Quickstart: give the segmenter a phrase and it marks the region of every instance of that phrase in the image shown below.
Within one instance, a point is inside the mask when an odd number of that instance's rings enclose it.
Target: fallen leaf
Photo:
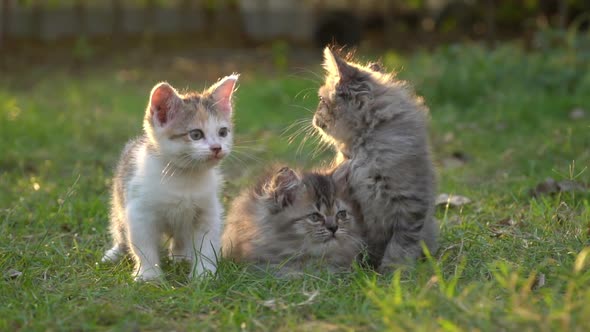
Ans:
[[[445,169],[453,169],[458,168],[464,165],[464,162],[461,161],[454,158],[446,158],[442,160],[442,167]]]
[[[319,290],[316,290],[312,292],[303,292],[304,295],[308,297],[305,301],[298,303],[297,306],[302,306],[310,304],[312,304],[315,299],[319,294]]]
[[[429,289],[433,287],[434,286],[438,285],[439,281],[437,276],[435,275],[433,275],[429,280],[425,286],[426,289]]]
[[[458,207],[471,203],[471,199],[468,198],[463,196],[443,193],[438,195],[436,199],[435,203],[437,206],[442,205],[453,207]]]
[[[455,136],[453,132],[447,132],[443,137],[443,142],[448,144],[448,143],[452,142],[455,138]]]
[[[512,232],[505,228],[501,228],[497,227],[499,228],[492,228],[491,231],[492,232],[491,236],[494,237],[502,237],[503,235],[512,234],[510,233]]]
[[[515,220],[509,217],[507,218],[502,219],[496,223],[499,225],[511,227],[516,225],[517,223]]]
[[[571,180],[563,180],[558,182],[551,178],[547,178],[546,180],[538,184],[535,188],[530,190],[530,195],[534,197],[538,197],[542,195],[552,195],[561,192],[588,192],[588,185],[583,183],[578,182]]]
[[[302,306],[308,305],[313,303],[315,299],[319,294],[319,290],[312,291],[314,292],[309,292],[303,291],[303,295],[307,296],[307,299],[301,302],[297,303],[286,303],[280,299],[271,299],[261,302],[261,305],[269,308],[273,310],[284,309],[289,307]]]
[[[268,299],[270,300],[266,300],[261,303],[264,306],[274,310],[278,309],[279,305],[282,309],[283,308],[286,306],[282,303],[278,302],[274,299]]]
[[[535,290],[540,288],[544,286],[546,282],[546,278],[544,274],[542,273],[540,273],[540,274],[536,276],[535,280],[531,288],[533,290]]]
[[[578,120],[583,118],[586,116],[586,112],[584,109],[577,107],[579,108],[574,108],[569,114],[570,119],[574,120]]]
[[[556,183],[558,187],[561,192],[584,192],[588,191],[588,185],[578,182],[571,180],[563,180]]]
[[[22,274],[22,272],[15,269],[9,269],[5,274],[5,279],[15,279],[21,276]]]
[[[504,235],[508,235],[513,233],[513,227],[517,225],[517,221],[510,217],[508,217],[498,221],[494,224],[490,226],[491,236],[494,237],[500,237]]]
[[[460,167],[466,164],[470,159],[464,152],[458,151],[456,151],[451,154],[451,156],[447,157],[442,160],[442,164],[443,168],[447,169],[451,169]]]

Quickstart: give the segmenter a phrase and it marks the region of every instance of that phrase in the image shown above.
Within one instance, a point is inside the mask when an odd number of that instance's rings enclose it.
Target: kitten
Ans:
[[[339,270],[349,268],[363,248],[362,237],[358,226],[346,202],[341,199],[336,186],[331,176],[314,173],[308,173],[300,176],[290,168],[285,167],[264,178],[254,189],[244,191],[233,203],[229,212],[222,240],[222,255],[237,261],[258,263],[281,268],[280,274],[290,275],[300,273],[309,265],[327,266],[329,270]]]
[[[222,181],[222,175],[217,167],[222,159],[230,153],[232,146],[232,96],[238,76],[232,75],[224,78],[202,93],[180,94],[168,83],[159,83],[152,89],[144,120],[144,134],[126,145],[119,162],[113,182],[110,218],[111,231],[114,243],[113,247],[104,254],[103,261],[116,261],[125,254],[130,252],[135,262],[135,280],[151,280],[161,277],[159,250],[162,238],[166,235],[170,240],[170,251],[173,259],[185,259],[193,262],[190,277],[216,271],[216,255],[219,251],[222,220],[222,206],[218,197]]]
[[[421,103],[404,83],[395,79],[393,75],[382,72],[380,67],[374,65],[364,66],[344,60],[327,47],[324,51],[324,66],[327,72],[326,82],[319,90],[320,102],[313,119],[313,124],[327,141],[334,145],[338,153],[335,161],[337,165],[335,172],[347,180],[351,197],[358,205],[367,239],[371,263],[381,270],[400,264],[410,263],[423,254],[421,244],[423,240],[431,253],[437,250],[438,224],[434,218],[435,176],[427,136],[427,113]]]

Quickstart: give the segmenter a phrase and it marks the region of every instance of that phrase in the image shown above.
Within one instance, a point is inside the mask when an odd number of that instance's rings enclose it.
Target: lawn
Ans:
[[[590,65],[576,50],[562,49],[527,54],[515,46],[505,45],[492,51],[476,46],[448,46],[433,52],[403,56],[393,53],[377,54],[389,68],[399,71],[425,98],[431,113],[431,139],[439,173],[439,192],[467,196],[472,202],[461,207],[441,206],[436,214],[441,222],[441,250],[415,268],[385,276],[356,268],[350,275],[319,275],[281,281],[269,275],[254,274],[231,262],[222,262],[217,277],[198,281],[185,280],[186,267],[166,265],[167,281],[159,285],[132,283],[130,261],[108,266],[97,263],[110,242],[107,232],[109,188],[113,167],[126,140],[139,133],[150,87],[161,79],[181,88],[201,89],[233,70],[242,72],[236,98],[236,152],[223,165],[227,181],[223,200],[226,205],[269,162],[280,161],[305,167],[320,165],[331,157],[332,152],[318,150],[311,140],[299,149],[303,134],[288,142],[297,129],[284,130],[297,119],[310,118],[317,101],[316,92],[322,73],[318,62],[275,71],[235,63],[210,70],[189,58],[140,64],[122,59],[106,60],[94,67],[34,66],[0,75],[0,326],[0,330],[259,330],[263,331],[418,330],[466,331],[471,330],[590,330],[590,194],[585,190],[531,196],[530,190],[549,177],[581,184],[590,182]]]

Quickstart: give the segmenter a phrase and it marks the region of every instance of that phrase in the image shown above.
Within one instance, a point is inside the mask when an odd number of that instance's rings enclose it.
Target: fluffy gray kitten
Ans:
[[[439,227],[434,217],[435,185],[435,173],[431,159],[427,135],[427,113],[419,100],[405,84],[373,65],[365,66],[345,61],[328,48],[324,50],[324,66],[327,72],[326,82],[319,90],[319,105],[314,115],[313,124],[338,151],[336,173],[347,180],[351,197],[358,205],[358,213],[362,218],[372,264],[382,270],[396,265],[411,263],[423,254],[421,242],[425,242],[430,252],[436,251]]]
[[[349,205],[341,198],[336,185],[331,176],[314,173],[308,173],[301,176],[291,169],[284,167],[263,178],[255,188],[246,190],[234,201],[228,215],[222,239],[222,255],[236,261],[256,263],[280,268],[279,275],[299,273],[310,267],[326,267],[330,270],[348,269],[364,247],[359,226],[350,211]]]
[[[135,261],[135,280],[151,280],[162,277],[160,265],[160,246],[163,238],[169,238],[170,255],[175,259],[183,259],[192,262],[190,277],[216,271],[219,250],[223,211],[219,196],[223,180],[218,165],[231,151],[233,141],[232,106],[232,96],[238,76],[232,75],[224,78],[202,93],[179,94],[172,86],[166,83],[157,84],[151,92],[144,119],[144,135],[128,143],[123,152],[113,180],[110,220],[113,247],[104,254],[103,262],[116,261],[129,252]]]

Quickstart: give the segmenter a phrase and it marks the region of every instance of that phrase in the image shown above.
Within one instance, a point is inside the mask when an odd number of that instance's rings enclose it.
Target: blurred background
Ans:
[[[5,54],[18,54],[30,62],[52,61],[51,56],[64,57],[68,60],[87,61],[113,53],[124,53],[139,46],[144,54],[168,50],[254,49],[267,48],[280,58],[280,53],[295,52],[321,47],[333,41],[341,45],[373,49],[413,50],[434,47],[446,43],[470,40],[485,41],[490,45],[503,40],[520,40],[528,47],[542,47],[559,39],[559,33],[568,29],[588,31],[590,1],[583,0],[147,0],[0,0],[0,53]]]

